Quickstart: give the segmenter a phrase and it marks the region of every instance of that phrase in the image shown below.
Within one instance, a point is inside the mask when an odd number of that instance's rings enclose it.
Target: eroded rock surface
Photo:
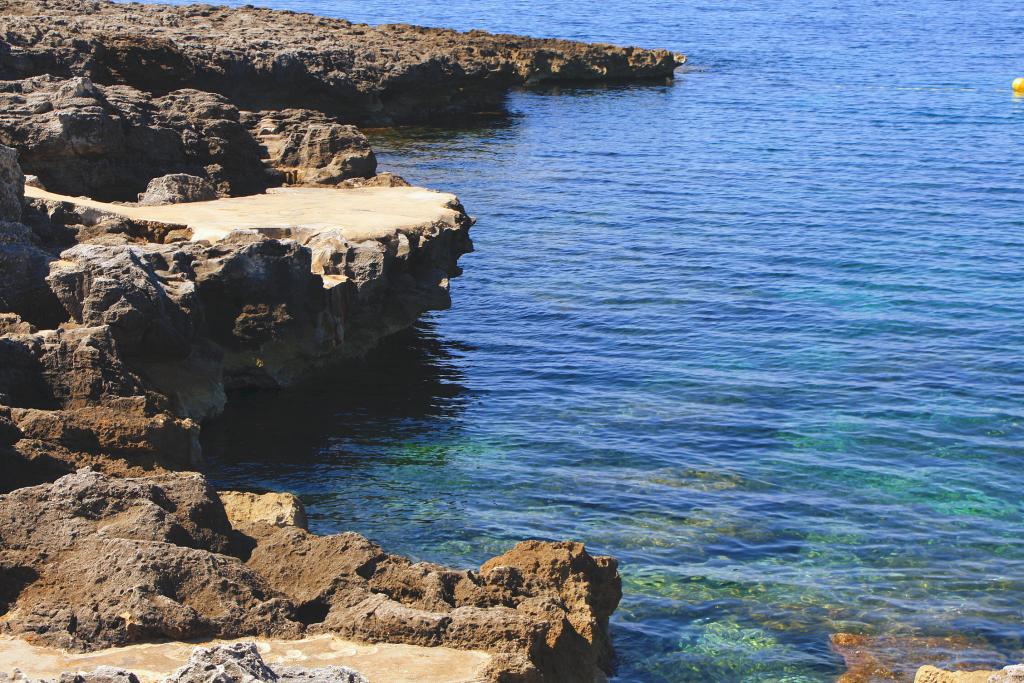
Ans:
[[[49,484],[19,489],[0,498],[0,568],[4,581],[0,630],[43,644],[80,651],[161,639],[264,637],[296,637],[308,633],[332,633],[355,640],[444,646],[498,652],[501,672],[519,671],[520,680],[591,681],[601,671],[610,669],[607,622],[622,595],[615,560],[590,556],[581,544],[529,542],[485,563],[478,571],[460,571],[391,555],[357,533],[317,536],[298,528],[251,521],[243,530],[233,528],[220,500],[201,474],[171,474],[142,478],[120,478],[85,469]]]
[[[45,187],[63,193],[105,199],[133,200],[146,190],[149,179],[173,173],[184,173],[204,177],[224,194],[258,193],[271,183],[262,165],[262,149],[240,122],[240,111],[221,95],[190,89],[175,90],[158,97],[125,85],[101,86],[84,76],[62,78],[46,74],[24,80],[0,82],[0,143],[17,149],[23,171],[36,175]]]
[[[200,177],[182,173],[176,173],[155,178],[148,183],[145,193],[139,197],[139,204],[144,206],[217,200],[217,192],[210,182]]]
[[[300,109],[282,110],[247,114],[244,120],[254,135],[266,148],[269,165],[284,175],[284,180],[291,184],[334,185],[351,178],[372,178],[376,172],[377,161],[366,137],[354,126],[341,124],[338,120],[315,111]]]
[[[267,665],[254,642],[245,642],[194,648],[186,663],[163,679],[161,683],[284,683],[290,681],[306,681],[312,683],[369,683],[368,679],[353,669],[341,666],[307,667],[277,665],[273,667]],[[61,674],[59,678],[36,679],[17,673],[12,676],[0,671],[0,683],[140,683],[140,678],[133,672],[122,668],[103,665],[89,671],[67,672]]]
[[[229,387],[276,386],[291,383],[325,365],[366,352],[381,337],[410,325],[423,311],[448,307],[448,278],[459,273],[457,259],[472,248],[467,235],[471,220],[459,206],[445,210],[446,218],[397,230],[363,231],[351,240],[344,231],[286,230],[280,239],[254,231],[231,232],[214,243],[173,237],[190,231],[64,201],[32,200],[24,213],[34,224],[0,222],[0,264],[11,264],[0,271],[0,399],[21,436],[9,449],[19,485],[38,482],[85,464],[128,475],[159,468],[182,469],[201,463],[197,422],[222,410]],[[7,194],[21,195],[20,172],[8,152],[9,177],[16,179]]]
[[[297,497],[288,493],[258,493],[234,491],[219,491],[218,496],[233,527],[242,531],[251,530],[267,524],[278,527],[296,527],[307,530],[307,520],[304,507]]]
[[[22,213],[22,204],[24,197],[24,177],[17,159],[17,152],[13,149],[0,146],[0,221],[20,221]]]
[[[357,672],[348,668],[335,666],[311,669],[289,666],[271,668],[263,660],[255,643],[238,643],[207,648],[196,648],[186,664],[165,679],[164,683],[207,683],[225,681],[252,683],[274,683],[290,681],[308,681],[312,683],[370,683],[367,679]]]
[[[368,26],[306,14],[248,7],[237,9],[200,5],[180,7],[71,0],[2,0],[0,10],[7,25],[0,44],[0,78],[18,79],[45,73],[87,77],[98,83],[127,85],[158,93],[194,87],[224,95],[247,110],[307,108],[342,117],[345,123],[384,124],[434,120],[476,112],[501,110],[505,91],[512,86],[536,82],[631,80],[670,77],[682,58],[663,50],[646,50],[471,31],[466,33],[404,25]]]

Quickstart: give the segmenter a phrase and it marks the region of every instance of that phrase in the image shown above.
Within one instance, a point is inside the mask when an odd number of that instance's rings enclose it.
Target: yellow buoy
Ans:
[[[1015,79],[1012,83],[1012,88],[1014,92],[1019,95],[1024,95],[1024,77],[1020,77]]]

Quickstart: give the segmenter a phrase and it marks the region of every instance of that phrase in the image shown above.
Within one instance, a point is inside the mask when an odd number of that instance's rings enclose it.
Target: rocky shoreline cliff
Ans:
[[[680,58],[668,52],[402,26],[370,27],[293,12],[45,0],[0,3],[0,437],[5,476],[0,488],[0,634],[77,652],[154,641],[334,634],[353,640],[482,650],[493,655],[485,679],[507,681],[590,681],[613,669],[608,620],[622,595],[615,559],[590,556],[581,544],[528,541],[472,572],[394,557],[356,533],[320,537],[305,530],[300,516],[266,519],[255,513],[253,500],[216,492],[201,473],[200,424],[221,410],[232,391],[286,384],[360,355],[425,312],[449,307],[448,284],[470,242],[471,219],[455,197],[411,188],[401,179],[382,172],[359,126],[419,122],[500,110],[508,88],[540,82],[669,79]],[[346,224],[256,224],[210,237],[198,221],[154,219],[140,207],[199,202],[213,204],[273,190],[273,202],[298,201],[292,187],[343,193],[336,201],[427,202],[432,212],[370,229]]]

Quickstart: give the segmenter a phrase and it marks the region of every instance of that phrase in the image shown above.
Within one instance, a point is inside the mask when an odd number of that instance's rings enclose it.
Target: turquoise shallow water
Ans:
[[[450,311],[428,317],[415,334],[393,341],[363,372],[356,370],[296,393],[242,398],[206,437],[219,482],[300,492],[317,531],[358,530],[398,553],[471,567],[526,537],[585,539],[592,550],[620,557],[626,595],[613,623],[621,681],[832,681],[843,669],[827,638],[833,632],[935,636],[962,634],[976,643],[975,664],[1024,660],[1024,100],[1012,97],[1008,83],[1024,71],[1024,4],[1011,0],[700,2],[677,7],[645,0],[622,7],[593,2],[361,2],[282,0],[274,5],[373,22],[400,21],[670,47],[690,55],[690,64],[672,85],[526,91],[509,96],[510,118],[466,129],[407,129],[374,136],[382,165],[422,184],[455,191],[479,220]]]

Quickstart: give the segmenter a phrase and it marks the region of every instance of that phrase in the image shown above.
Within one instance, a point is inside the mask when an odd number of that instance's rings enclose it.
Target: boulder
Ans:
[[[350,178],[339,185],[342,187],[350,188],[373,187],[408,187],[412,185],[402,177],[389,172],[385,172],[366,178]]]
[[[278,676],[265,664],[254,643],[237,643],[209,648],[198,647],[193,650],[187,663],[165,679],[165,683],[186,683],[269,682],[277,681]]]
[[[262,579],[225,552],[240,552],[240,547],[214,492],[201,475],[176,475],[167,478],[119,479],[84,470],[47,485],[25,488],[0,496],[0,557],[9,568],[20,568],[27,579],[16,591],[1,627],[7,634],[33,638],[42,643],[78,651],[156,640],[207,637],[236,637],[253,634],[292,638],[301,632],[301,624],[290,619],[291,607],[276,597]]]
[[[0,497],[0,632],[77,651],[165,639],[268,637],[288,638],[325,632],[356,640],[484,650],[501,655],[502,666],[522,673],[521,679],[589,683],[608,669],[607,616],[619,599],[619,580],[612,560],[590,556],[579,544],[530,542],[484,565],[480,571],[459,571],[390,554],[357,533],[317,536],[295,526],[263,525],[253,537],[239,533],[206,479],[198,474],[165,474],[142,478],[116,478],[86,468],[49,484],[18,489]],[[191,663],[206,667],[256,665],[246,647],[209,656],[199,652]]]
[[[287,172],[289,181],[298,184],[335,185],[346,179],[358,177],[365,178],[373,176],[376,170],[376,159],[365,136],[354,127],[333,123],[309,124],[301,130],[291,130],[282,143],[279,156],[273,160],[274,167]]]
[[[185,358],[189,353],[197,322],[193,310],[197,306],[193,270],[198,251],[188,246],[80,244],[62,253],[60,261],[53,266],[47,278],[51,290],[61,303],[68,317],[83,325],[91,327],[107,326],[124,355]]]
[[[296,527],[307,530],[307,521],[305,511],[301,502],[297,497],[289,493],[257,493],[233,491],[219,491],[218,496],[233,527],[251,536],[264,525],[275,527]]]
[[[108,666],[99,666],[91,671],[67,672],[61,674],[59,678],[36,681],[25,676],[16,668],[12,677],[0,672],[0,683],[140,683],[139,679],[135,674],[125,670]]]
[[[177,173],[158,177],[150,181],[145,192],[139,198],[139,204],[147,206],[217,200],[217,194],[213,185],[203,178],[182,173]]]
[[[140,683],[139,678],[134,674],[125,670],[108,666],[100,666],[89,672],[63,673],[57,683]]]

